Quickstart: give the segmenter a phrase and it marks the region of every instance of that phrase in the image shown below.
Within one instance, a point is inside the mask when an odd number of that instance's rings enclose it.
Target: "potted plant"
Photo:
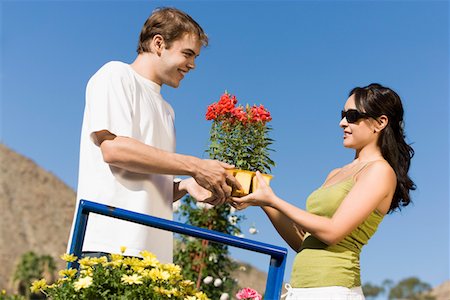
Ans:
[[[210,143],[208,151],[210,158],[219,160],[234,165],[237,169],[230,171],[242,185],[242,189],[233,191],[233,195],[238,196],[242,196],[247,194],[253,190],[257,190],[257,181],[255,175],[255,171],[260,171],[268,184],[273,177],[268,173],[275,164],[268,154],[273,150],[269,148],[273,141],[269,136],[271,129],[269,123],[272,119],[270,112],[262,105],[255,105],[251,106],[247,104],[244,106],[238,103],[236,96],[232,95],[225,91],[218,101],[213,103],[208,106],[206,114],[206,119],[212,121],[210,133]],[[253,187],[251,184],[253,179]]]

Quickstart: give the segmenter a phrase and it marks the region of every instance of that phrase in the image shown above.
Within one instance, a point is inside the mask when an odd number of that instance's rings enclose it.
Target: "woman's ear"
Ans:
[[[374,132],[381,132],[388,124],[389,120],[387,116],[386,115],[382,115],[376,119],[377,123],[375,124],[374,125]]]

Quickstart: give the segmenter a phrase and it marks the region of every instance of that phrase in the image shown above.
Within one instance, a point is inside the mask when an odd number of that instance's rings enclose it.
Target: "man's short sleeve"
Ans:
[[[132,134],[132,84],[125,64],[119,65],[113,63],[109,63],[104,66],[92,77],[88,83],[86,91],[86,104],[85,121],[89,122],[88,129],[92,140],[92,133],[99,131],[106,130],[118,136],[125,136],[130,137]]]

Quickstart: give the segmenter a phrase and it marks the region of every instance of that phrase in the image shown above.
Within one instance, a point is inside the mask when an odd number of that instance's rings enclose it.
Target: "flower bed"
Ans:
[[[112,254],[108,257],[103,256],[98,258],[83,258],[78,260],[81,270],[67,269],[59,271],[60,278],[54,283],[50,285],[43,279],[34,282],[31,288],[32,293],[44,293],[49,299],[60,300],[75,299],[79,300],[88,299],[104,300],[127,299],[164,299],[205,300],[209,299],[204,293],[196,290],[192,281],[183,279],[180,266],[172,264],[161,264],[154,255],[146,250],[140,253],[143,259],[132,257],[125,257],[121,254]],[[65,254],[61,258],[68,262],[73,262],[79,258],[72,255]]]

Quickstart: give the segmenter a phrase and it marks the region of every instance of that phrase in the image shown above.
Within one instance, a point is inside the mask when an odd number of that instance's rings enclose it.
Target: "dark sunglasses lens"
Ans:
[[[347,111],[341,111],[341,119],[343,119],[345,117],[348,123],[354,123],[359,120],[362,116],[360,114],[357,110],[349,110]]]
[[[354,110],[349,110],[348,112],[347,110],[346,117],[348,122],[351,123],[355,123],[360,117],[360,115],[358,111]]]

